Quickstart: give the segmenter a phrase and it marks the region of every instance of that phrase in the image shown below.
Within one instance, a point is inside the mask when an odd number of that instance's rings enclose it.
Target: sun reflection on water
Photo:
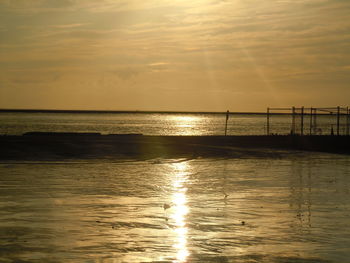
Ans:
[[[168,119],[176,129],[176,134],[181,135],[197,135],[201,132],[200,129],[200,125],[203,125],[203,117],[195,116],[177,115],[179,116],[170,116]]]
[[[185,184],[188,179],[188,171],[189,167],[187,162],[181,162],[172,164],[174,168],[173,186],[172,203],[173,204],[172,211],[170,217],[174,222],[174,230],[176,234],[176,238],[175,242],[173,246],[176,250],[177,253],[175,262],[186,262],[187,257],[189,256],[189,252],[187,246],[187,242],[188,228],[186,225],[186,216],[189,211],[187,204],[187,198],[186,193],[187,189],[185,186]]]

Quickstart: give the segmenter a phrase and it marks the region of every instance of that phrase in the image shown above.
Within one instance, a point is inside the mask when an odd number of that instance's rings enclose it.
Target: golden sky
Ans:
[[[350,104],[350,0],[141,0],[0,0],[0,108],[132,110],[217,111],[264,111],[267,106],[346,106]]]

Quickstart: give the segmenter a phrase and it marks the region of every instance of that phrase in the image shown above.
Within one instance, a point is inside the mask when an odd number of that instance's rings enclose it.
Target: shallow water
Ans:
[[[298,153],[279,159],[257,158],[231,159],[204,159],[186,160],[160,159],[145,161],[114,161],[109,160],[53,162],[0,163],[0,262],[299,262],[347,262],[350,255],[350,157],[330,154]]]
[[[174,113],[63,113],[44,113],[0,112],[0,134],[13,135],[20,135],[27,132],[37,131],[42,132],[96,132],[104,134],[133,133],[139,133],[147,135],[223,135],[225,130],[225,114],[214,114],[190,113],[186,114]],[[259,135],[266,134],[266,129],[267,123],[265,115],[258,115],[232,114],[228,120],[227,135]],[[291,130],[291,116],[281,115],[270,116],[270,133],[289,134]],[[332,126],[335,132],[336,124],[336,120],[335,116],[330,116],[319,116],[317,120],[317,130],[315,126],[312,134],[330,134]],[[309,134],[309,116],[305,116],[304,123],[304,134]],[[296,119],[296,132],[300,133],[300,118]],[[346,126],[340,125],[340,134],[346,134]],[[345,124],[346,120],[342,116],[341,124]]]

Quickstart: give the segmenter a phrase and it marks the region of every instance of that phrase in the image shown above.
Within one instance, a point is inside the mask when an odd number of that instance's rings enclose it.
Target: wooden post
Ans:
[[[346,135],[349,136],[349,124],[350,126],[349,121],[349,116],[350,118],[349,114],[350,112],[349,111],[349,107],[347,107],[347,113],[346,118],[347,116],[346,123]]]
[[[337,110],[337,136],[341,135],[340,134],[340,108],[338,105]]]
[[[294,135],[295,133],[295,108],[293,105],[292,110],[292,122],[291,135]]]
[[[269,115],[270,111],[270,109],[268,106],[267,111],[267,135],[271,134],[270,133],[270,119],[269,121],[270,117],[270,113]]]
[[[225,131],[225,136],[227,136],[227,127],[229,116],[229,110],[227,110],[226,115]]]
[[[303,135],[304,125],[304,106],[302,106],[301,111],[301,135]]]
[[[313,113],[313,109],[311,106],[310,111],[310,126],[309,135],[312,135],[312,123]]]
[[[314,108],[313,121],[313,129],[316,133],[317,136],[317,108]]]

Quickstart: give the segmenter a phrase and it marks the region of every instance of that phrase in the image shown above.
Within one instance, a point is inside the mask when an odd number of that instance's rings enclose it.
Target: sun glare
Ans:
[[[197,116],[175,115],[177,116],[169,116],[168,120],[170,125],[174,127],[176,127],[176,133],[179,135],[198,135],[199,129],[200,126],[203,121],[203,118],[198,116]]]
[[[186,262],[187,257],[189,256],[189,252],[187,246],[187,237],[188,229],[186,225],[186,216],[189,211],[187,204],[187,197],[186,193],[187,189],[185,186],[187,180],[188,172],[188,162],[182,162],[180,163],[174,163],[173,166],[174,170],[173,179],[173,190],[172,199],[173,207],[172,211],[171,218],[174,222],[174,232],[176,233],[177,237],[173,246],[176,250],[176,260],[173,262]]]
[[[172,120],[176,121],[180,123],[194,123],[200,120],[199,119],[197,116],[185,116],[181,115],[183,116],[176,116],[172,117]]]

